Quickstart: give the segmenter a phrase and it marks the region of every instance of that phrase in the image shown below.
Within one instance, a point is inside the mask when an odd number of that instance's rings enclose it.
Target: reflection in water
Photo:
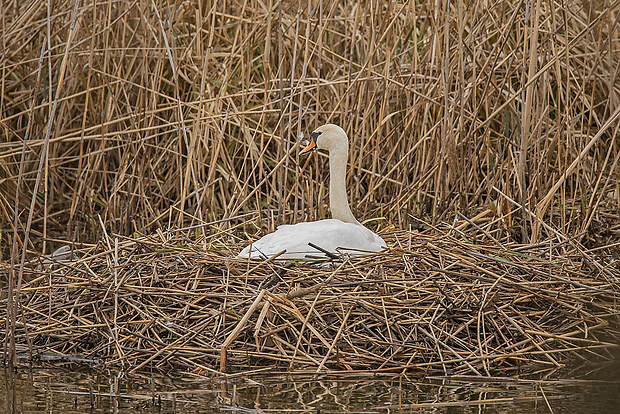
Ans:
[[[20,369],[15,373],[5,369],[1,379],[5,392],[0,406],[8,413],[103,413],[196,413],[211,412],[234,413],[333,413],[356,412],[364,413],[425,412],[450,413],[552,413],[571,412],[604,413],[616,412],[620,399],[620,363],[569,373],[574,377],[584,377],[579,380],[516,380],[508,378],[452,377],[428,377],[417,379],[405,375],[387,376],[365,373],[335,377],[323,375],[316,378],[311,375],[232,376],[227,378],[207,378],[194,376],[128,375],[118,372],[69,369]]]

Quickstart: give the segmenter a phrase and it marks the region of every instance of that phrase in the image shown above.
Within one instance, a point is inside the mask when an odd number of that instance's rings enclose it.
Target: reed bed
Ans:
[[[408,229],[414,215],[436,223],[448,219],[456,208],[471,216],[492,206],[508,217],[513,241],[523,243],[553,236],[543,221],[565,235],[587,234],[600,211],[616,211],[620,205],[618,123],[620,103],[618,2],[536,1],[463,2],[272,0],[181,2],[101,2],[78,0],[11,2],[2,3],[0,113],[0,217],[2,258],[9,259],[13,247],[46,254],[56,249],[53,238],[89,243],[103,236],[99,216],[109,232],[127,235],[152,233],[162,228],[184,227],[259,211],[267,227],[328,216],[324,156],[302,163],[295,156],[300,135],[328,121],[339,124],[350,134],[351,148],[348,187],[357,217],[382,217],[397,228]]]
[[[233,371],[289,370],[293,372],[373,371],[378,372],[424,371],[471,375],[485,375],[555,369],[574,359],[612,358],[620,343],[620,269],[612,264],[604,266],[569,240],[559,244],[545,243],[538,246],[494,244],[483,231],[487,223],[462,220],[454,225],[420,231],[395,231],[385,235],[390,251],[354,260],[345,255],[328,265],[239,260],[225,250],[217,248],[219,233],[195,243],[177,233],[163,233],[132,240],[113,239],[75,255],[74,260],[33,263],[21,291],[22,301],[17,311],[15,338],[18,355],[25,359],[103,364],[133,370],[154,369],[180,369],[205,374]]]
[[[273,0],[100,2],[81,0],[0,2],[0,279],[7,310],[5,348],[42,356],[75,354],[125,366],[168,365],[214,369],[224,354],[230,367],[267,362],[320,369],[436,367],[471,373],[528,360],[553,367],[570,354],[601,353],[613,341],[620,225],[620,56],[619,1],[530,1],[464,2]],[[301,162],[296,155],[301,135],[328,121],[339,124],[349,133],[351,144],[347,182],[354,214],[375,230],[393,235],[388,253],[333,268],[244,263],[229,256],[241,245],[281,224],[328,217],[325,154]],[[81,251],[79,262],[49,265],[49,253],[65,243],[95,248]],[[265,282],[281,272],[284,280],[264,291]],[[287,296],[296,288],[318,290],[296,297]],[[417,233],[430,225],[438,231]]]

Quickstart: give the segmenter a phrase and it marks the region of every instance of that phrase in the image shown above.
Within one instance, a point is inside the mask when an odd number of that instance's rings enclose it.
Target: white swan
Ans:
[[[316,129],[311,135],[310,143],[301,151],[300,155],[307,154],[317,149],[329,150],[330,181],[330,207],[333,218],[318,221],[279,226],[275,232],[266,235],[243,249],[237,256],[243,258],[251,258],[270,257],[286,250],[278,259],[304,259],[308,255],[317,257],[327,257],[321,251],[308,245],[311,243],[329,252],[341,251],[352,255],[356,255],[381,251],[386,244],[383,239],[359,223],[353,215],[350,209],[346,192],[346,169],[348,157],[348,138],[344,130],[337,125],[327,124]]]

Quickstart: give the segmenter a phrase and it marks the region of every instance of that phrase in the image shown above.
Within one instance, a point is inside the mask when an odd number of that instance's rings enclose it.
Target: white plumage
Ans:
[[[325,257],[324,253],[312,247],[308,243],[312,243],[319,247],[331,252],[339,252],[353,255],[366,254],[381,251],[382,247],[386,245],[383,239],[362,225],[351,223],[346,223],[336,219],[327,219],[313,222],[304,222],[293,225],[280,225],[275,232],[266,235],[252,244],[246,247],[239,253],[238,257],[253,258],[270,257],[285,250],[287,251],[277,259],[303,259],[307,256]]]
[[[327,251],[335,253],[339,252],[354,255],[367,254],[371,252],[379,252],[386,245],[383,239],[359,223],[353,215],[348,204],[346,189],[346,168],[348,157],[348,137],[342,128],[332,124],[327,124],[312,131],[310,144],[300,152],[301,156],[317,149],[325,149],[329,151],[330,171],[330,208],[333,218],[324,220],[279,226],[276,231],[265,236],[243,249],[238,256],[244,258],[256,258],[269,257],[285,251],[278,259],[303,259],[308,256],[325,257],[325,253],[310,246],[311,243]]]

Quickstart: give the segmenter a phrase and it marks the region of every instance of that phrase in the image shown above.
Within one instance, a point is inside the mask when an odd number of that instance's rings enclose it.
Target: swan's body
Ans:
[[[330,172],[330,207],[333,219],[279,226],[276,231],[265,236],[245,248],[239,253],[238,257],[249,258],[271,257],[285,250],[277,259],[303,259],[308,256],[325,257],[325,253],[310,246],[311,243],[329,252],[340,252],[355,255],[381,251],[386,244],[383,239],[359,223],[352,214],[348,202],[346,192],[346,167],[348,156],[348,138],[344,130],[334,124],[327,124],[315,130],[311,135],[311,142],[299,155],[306,154],[319,148],[329,150]]]
[[[366,254],[373,252],[380,251],[385,244],[382,238],[360,224],[348,223],[335,219],[328,219],[312,222],[304,222],[293,225],[280,225],[275,232],[266,235],[252,244],[246,247],[239,253],[239,257],[251,258],[270,257],[286,250],[278,259],[303,259],[308,256],[325,257],[324,253],[308,244],[310,242],[321,248],[331,252],[339,252],[353,255]]]

